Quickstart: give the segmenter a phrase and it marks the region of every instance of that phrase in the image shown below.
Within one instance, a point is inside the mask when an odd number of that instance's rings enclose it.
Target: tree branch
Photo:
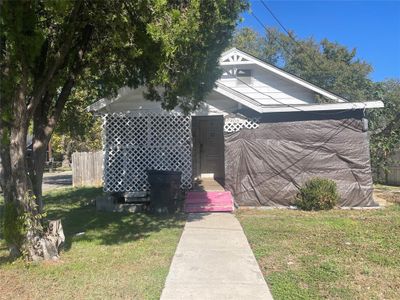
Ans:
[[[374,133],[374,135],[381,135],[386,136],[390,135],[393,130],[396,130],[400,128],[400,112],[398,112],[394,118],[394,119],[389,122],[383,129]]]
[[[83,2],[82,0],[73,2],[75,3],[73,8],[69,17],[68,26],[65,27],[68,29],[65,37],[64,35],[60,36],[60,40],[61,48],[57,52],[56,58],[54,62],[51,66],[43,76],[36,87],[33,92],[32,97],[27,107],[28,119],[29,121],[32,117],[34,111],[41,100],[48,87],[54,76],[64,62],[67,56],[70,52],[75,31],[78,23],[77,21]]]

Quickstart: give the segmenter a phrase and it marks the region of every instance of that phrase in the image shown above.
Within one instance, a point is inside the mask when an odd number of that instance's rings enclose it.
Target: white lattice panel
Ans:
[[[104,117],[105,141],[104,184],[104,190],[108,192],[130,192],[145,191],[149,189],[146,171],[152,169],[182,171],[182,188],[190,188],[192,184],[191,128],[191,118],[175,113],[137,112],[139,113],[117,113],[109,114]]]
[[[259,119],[257,118],[246,119],[244,118],[226,118],[224,124],[224,131],[229,133],[238,131],[242,129],[243,128],[249,129],[253,129],[258,128],[259,124]]]

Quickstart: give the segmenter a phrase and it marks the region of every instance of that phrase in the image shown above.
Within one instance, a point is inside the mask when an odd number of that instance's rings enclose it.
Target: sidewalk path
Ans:
[[[257,263],[240,224],[234,215],[229,213],[217,213],[203,214],[190,214],[172,262],[161,297],[162,300],[193,299],[273,299]]]

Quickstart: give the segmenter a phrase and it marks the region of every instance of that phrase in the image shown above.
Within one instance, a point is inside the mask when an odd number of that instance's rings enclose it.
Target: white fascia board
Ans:
[[[108,99],[106,98],[102,98],[86,108],[87,111],[92,112],[97,112],[103,109],[111,106],[111,104],[118,102],[124,99],[126,100],[126,97],[135,96],[135,95],[140,97],[138,98],[143,98],[143,92],[147,89],[143,86],[139,86],[139,87],[135,89],[127,87],[120,88],[116,97]],[[161,93],[164,89],[157,87],[156,90]]]
[[[85,109],[89,112],[97,112],[102,109],[105,108],[109,107],[111,104],[121,99],[123,95],[127,93],[127,89],[126,88],[122,88],[121,90],[120,88],[118,95],[114,98],[109,99],[105,98],[103,98],[97,101]]]
[[[217,108],[214,106],[205,102],[201,104],[201,105],[197,110],[191,113],[191,116],[220,116],[220,115],[224,116],[228,115],[228,112],[222,110]]]
[[[96,112],[107,106],[111,103],[111,101],[105,98],[103,98],[99,100],[92,104],[87,107],[86,106],[86,111],[89,112]]]
[[[262,113],[261,107],[258,103],[258,105],[251,102],[256,100],[249,98],[243,95],[239,95],[239,93],[235,93],[233,89],[219,85],[218,86],[218,82],[216,86],[214,89],[214,91],[235,101],[260,113]]]
[[[329,92],[310,83],[298,77],[288,73],[278,68],[266,63],[255,57],[247,54],[235,48],[229,50],[223,54],[220,60],[220,65],[222,66],[227,65],[225,66],[234,65],[248,65],[255,64],[280,76],[313,91],[326,97],[333,100],[340,102],[348,102],[347,100]],[[239,54],[248,61],[226,62],[222,61],[228,56],[235,52]]]
[[[354,110],[361,109],[380,108],[384,107],[383,101],[369,101],[365,102],[353,102],[326,104],[309,104],[301,105],[279,106],[269,106],[271,107],[263,106],[261,109],[262,113],[285,112],[297,112],[301,111],[305,112],[312,111],[322,111],[345,110]]]
[[[247,96],[238,92],[229,87],[221,85],[217,84],[213,90],[255,111],[260,113],[279,112],[287,112],[310,111],[321,111],[344,110],[366,109],[373,108],[381,108],[385,106],[382,101],[351,102],[334,103],[324,104],[315,104],[285,105],[263,105],[254,99]]]

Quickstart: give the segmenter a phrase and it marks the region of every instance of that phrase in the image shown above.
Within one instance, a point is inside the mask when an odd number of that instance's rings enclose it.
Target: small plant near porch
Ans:
[[[300,189],[296,199],[295,203],[297,207],[303,210],[328,210],[334,208],[337,203],[339,199],[339,195],[337,191],[336,183],[332,180],[328,179],[315,177],[307,181]]]

